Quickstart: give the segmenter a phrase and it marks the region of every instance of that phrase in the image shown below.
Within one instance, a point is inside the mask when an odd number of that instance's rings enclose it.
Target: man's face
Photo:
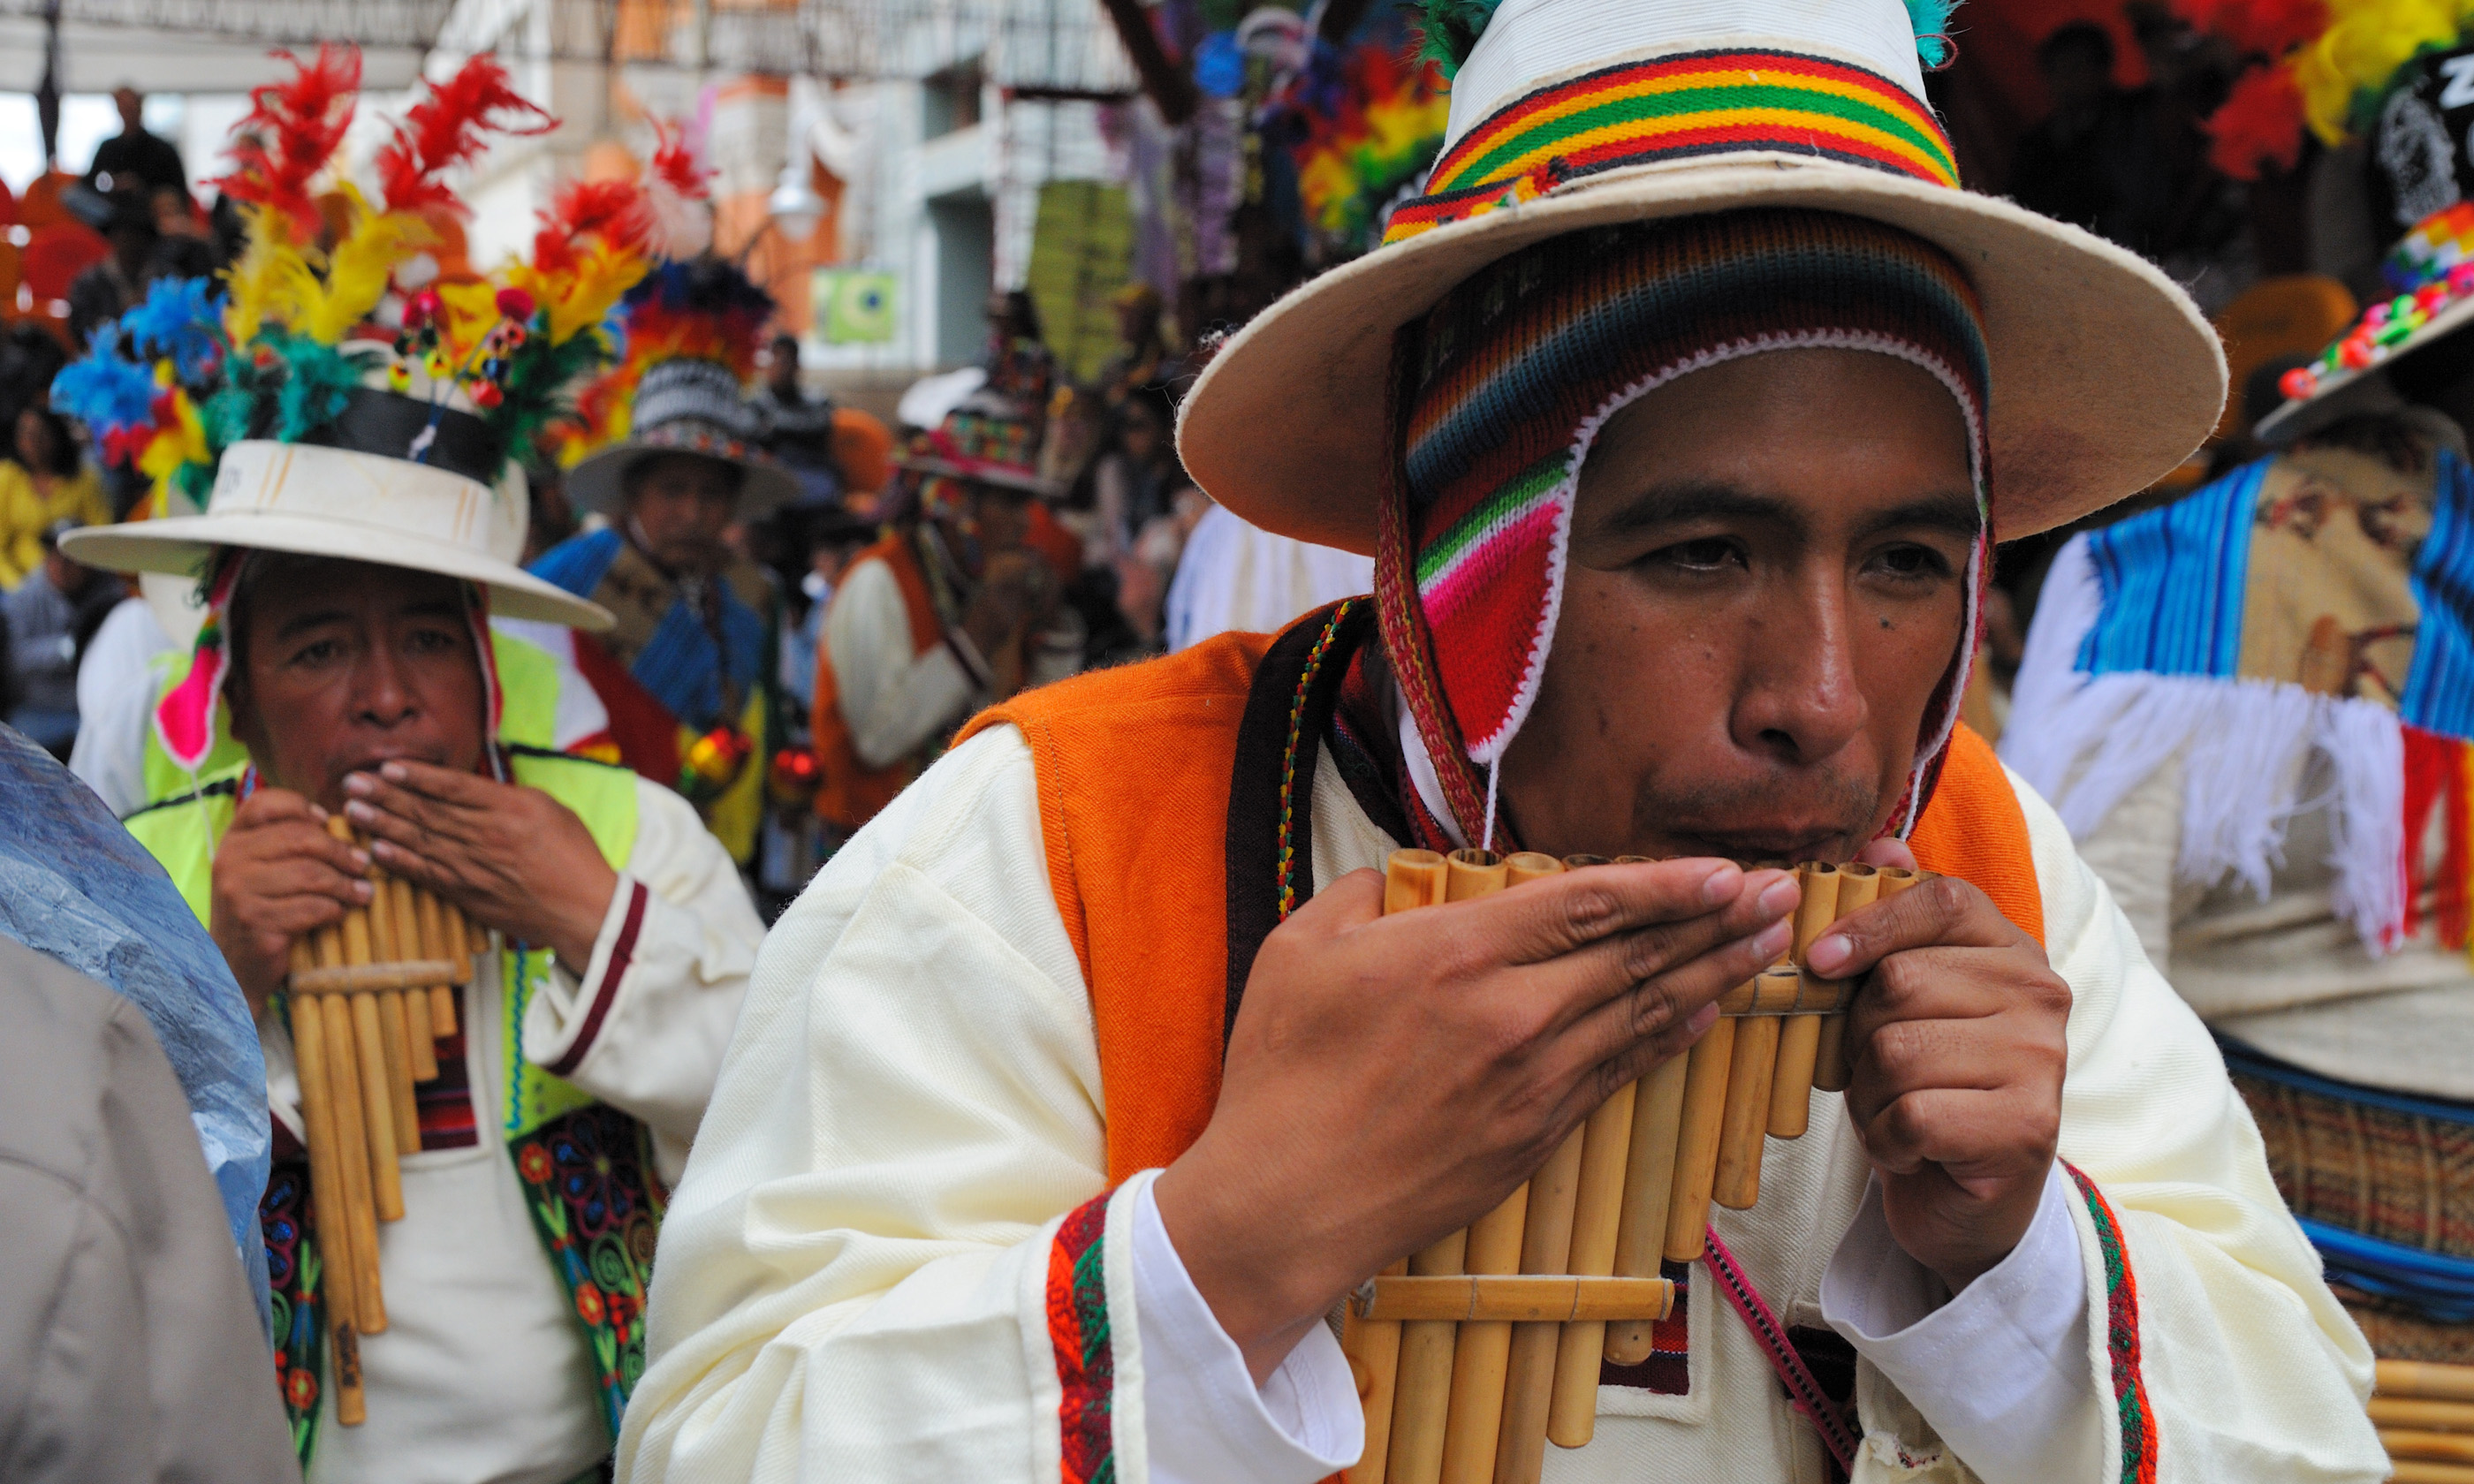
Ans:
[[[768,376],[772,387],[779,393],[787,395],[797,392],[800,385],[800,362],[798,341],[784,336],[773,342],[769,349]]]
[[[155,242],[154,234],[134,226],[115,226],[109,234],[109,241],[116,261],[125,276],[134,279],[142,274],[151,256]]]
[[[142,96],[133,88],[122,87],[114,92],[114,101],[125,131],[133,133],[142,128]]]
[[[1885,355],[1842,349],[1763,353],[1686,376],[1642,397],[1611,420],[1583,467],[1558,630],[1536,706],[1506,758],[1503,794],[1525,845],[1555,853],[1712,855],[1750,860],[1846,859],[1876,834],[1904,791],[1929,697],[1955,656],[1963,626],[1965,567],[1977,528],[1964,426],[1953,396],[1927,372]]]
[[[268,782],[307,796],[331,810],[343,807],[343,778],[394,758],[409,758],[465,772],[479,766],[484,744],[481,673],[457,584],[447,577],[337,560],[253,586],[242,607],[241,659],[230,682],[235,730]]]
[[[1029,538],[1031,494],[991,486],[972,485],[967,502],[974,536],[982,557],[1021,549]]]
[[[691,455],[663,455],[633,473],[629,487],[628,515],[638,541],[656,563],[673,574],[710,576],[719,571],[731,558],[723,539],[736,509],[738,484],[732,468],[716,460]]]
[[[44,568],[47,580],[54,589],[65,596],[74,597],[83,592],[91,575],[90,570],[52,546],[44,550]]]

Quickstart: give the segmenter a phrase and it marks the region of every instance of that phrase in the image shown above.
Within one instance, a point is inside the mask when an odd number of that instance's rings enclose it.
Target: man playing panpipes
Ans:
[[[283,189],[261,173],[232,185],[253,206],[250,252],[223,285],[225,303],[129,317],[64,378],[73,393],[134,376],[171,416],[117,424],[106,397],[79,398],[99,440],[134,440],[164,477],[206,495],[204,514],[78,532],[79,559],[109,570],[177,573],[198,581],[208,604],[193,654],[153,713],[157,743],[193,787],[125,821],[206,923],[255,1010],[279,1152],[261,1211],[274,1305],[278,1382],[309,1480],[557,1480],[597,1476],[642,1361],[643,1290],[667,1190],[704,1110],[763,932],[730,859],[682,798],[623,769],[532,747],[560,705],[549,657],[491,631],[490,615],[606,629],[609,613],[518,568],[527,508],[515,436],[554,411],[573,372],[607,358],[584,285],[542,254],[493,281],[402,295],[405,328],[396,340],[346,338],[425,239],[394,218],[418,193],[390,174],[381,198],[347,202],[361,255],[314,260]],[[333,1328],[339,1292],[354,1285],[352,1184],[311,1174],[341,1152],[314,1133],[355,1084],[293,1037],[303,1020],[303,945],[377,928],[347,913],[374,902],[373,866],[463,912],[478,956],[430,944],[369,962],[462,960],[471,969],[444,1019],[401,1018],[403,1056],[439,1070],[411,1084],[368,1158],[400,1173],[401,1217],[374,1226],[371,1292],[382,1288],[384,1322]],[[319,138],[357,67],[331,51],[258,99],[274,128]],[[623,285],[645,268],[645,245],[554,219],[544,229]],[[439,96],[508,109],[505,75],[485,56]],[[271,299],[256,273],[288,259],[296,287]],[[415,116],[426,139],[459,132],[449,120]],[[317,174],[316,146],[285,147]]]
[[[1540,0],[1436,8],[1441,50],[1460,60],[1444,153],[1378,251],[1305,286],[1223,347],[1185,403],[1181,452],[1213,497],[1263,528],[1375,554],[1375,593],[1313,613],[1278,636],[1224,636],[1166,661],[1068,681],[993,710],[838,854],[778,926],[666,1237],[650,1366],[620,1439],[621,1479],[1312,1480],[1348,1469],[1364,1447],[1359,1384],[1327,1325],[1362,1281],[1496,1209],[1602,1102],[1709,1033],[1719,997],[1788,950],[1793,878],[1741,860],[1915,862],[1940,878],[1855,914],[1810,945],[1814,973],[1861,983],[1846,1026],[1853,1084],[1811,1098],[1810,1133],[1769,1145],[1757,1207],[1717,1212],[1649,1355],[1598,1373],[1591,1441],[1542,1462],[1557,1480],[1938,1480],[2364,1479],[2387,1471],[2363,1411],[2369,1357],[2268,1181],[2255,1132],[2202,1029],[2171,993],[2050,811],[1955,722],[1994,536],[2063,523],[2146,485],[2203,437],[2222,398],[2221,357],[2188,299],[2147,265],[2084,234],[1957,188],[1904,7],[1880,0],[1686,7]],[[1398,846],[1638,857],[1389,918],[1379,868]]]

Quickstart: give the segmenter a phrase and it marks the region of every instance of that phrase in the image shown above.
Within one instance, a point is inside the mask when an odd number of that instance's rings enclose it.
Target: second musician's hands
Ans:
[[[515,939],[550,949],[576,974],[585,972],[618,880],[580,818],[545,792],[449,769],[398,758],[346,778],[347,817],[372,836],[372,853],[378,865],[440,894],[476,922]]]
[[[1260,1381],[1356,1281],[1499,1205],[1606,1096],[1693,1042],[1716,1017],[1712,1001],[1787,947],[1796,893],[1791,876],[1706,859],[1602,867],[1554,876],[1485,898],[1382,917],[1383,877],[1363,870],[1331,884],[1268,937],[1255,962],[1229,1042],[1219,1099],[1209,1126],[1154,1187],[1160,1217],[1196,1285]]]
[[[2035,940],[2010,922],[1977,886],[1953,877],[1937,877],[1844,919],[1814,943],[1808,956],[1814,970],[1831,977],[1866,977],[1849,1011],[1847,1037],[1855,1070],[1845,1106],[1882,1185],[1885,1217],[1900,1247],[1956,1293],[2013,1251],[2034,1218],[2057,1147],[2071,992]],[[1877,865],[1914,866],[1904,846],[1884,842],[1868,848],[1860,858]]]

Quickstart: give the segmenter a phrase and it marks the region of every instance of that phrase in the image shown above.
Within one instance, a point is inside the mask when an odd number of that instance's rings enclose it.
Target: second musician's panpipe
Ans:
[[[1579,1448],[1592,1438],[1601,1360],[1635,1365],[1651,1353],[1653,1328],[1673,1303],[1660,1264],[1702,1257],[1710,1203],[1743,1209],[1756,1204],[1764,1137],[1799,1137],[1808,1124],[1809,1089],[1843,1090],[1850,1076],[1842,1027],[1853,982],[1823,980],[1803,967],[1809,948],[1836,919],[1916,884],[1916,872],[1814,863],[1795,868],[1802,893],[1789,954],[1720,999],[1721,1017],[1696,1045],[1611,1097],[1499,1208],[1364,1283],[1348,1306],[1343,1337],[1365,1408],[1366,1446],[1349,1484],[1536,1484],[1547,1444]],[[1603,857],[1398,850],[1387,865],[1385,913],[1476,898],[1567,870],[1609,864]]]
[[[436,1040],[456,1034],[455,987],[469,982],[480,937],[454,905],[373,867],[371,902],[348,909],[342,921],[293,943],[287,990],[334,1366],[337,1421],[350,1426],[366,1420],[358,1340],[388,1328],[377,1256],[377,1224],[404,1215],[398,1160],[421,1147],[415,1085],[439,1075]],[[327,821],[329,834],[367,849],[339,815]]]

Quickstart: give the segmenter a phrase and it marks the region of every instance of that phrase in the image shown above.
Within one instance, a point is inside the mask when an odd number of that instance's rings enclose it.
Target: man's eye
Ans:
[[[1744,554],[1739,542],[1728,538],[1710,537],[1681,542],[1652,553],[1648,559],[1651,562],[1696,572],[1707,572],[1745,564]]]
[[[328,662],[341,656],[342,646],[333,640],[320,640],[311,643],[297,651],[291,662],[300,666],[314,666]]]
[[[1934,578],[1948,576],[1953,568],[1942,554],[1928,546],[1913,544],[1904,544],[1887,548],[1878,559],[1882,570],[1897,578]]]
[[[415,653],[435,654],[450,652],[459,647],[459,639],[455,634],[442,630],[423,630],[414,632],[408,640]]]

